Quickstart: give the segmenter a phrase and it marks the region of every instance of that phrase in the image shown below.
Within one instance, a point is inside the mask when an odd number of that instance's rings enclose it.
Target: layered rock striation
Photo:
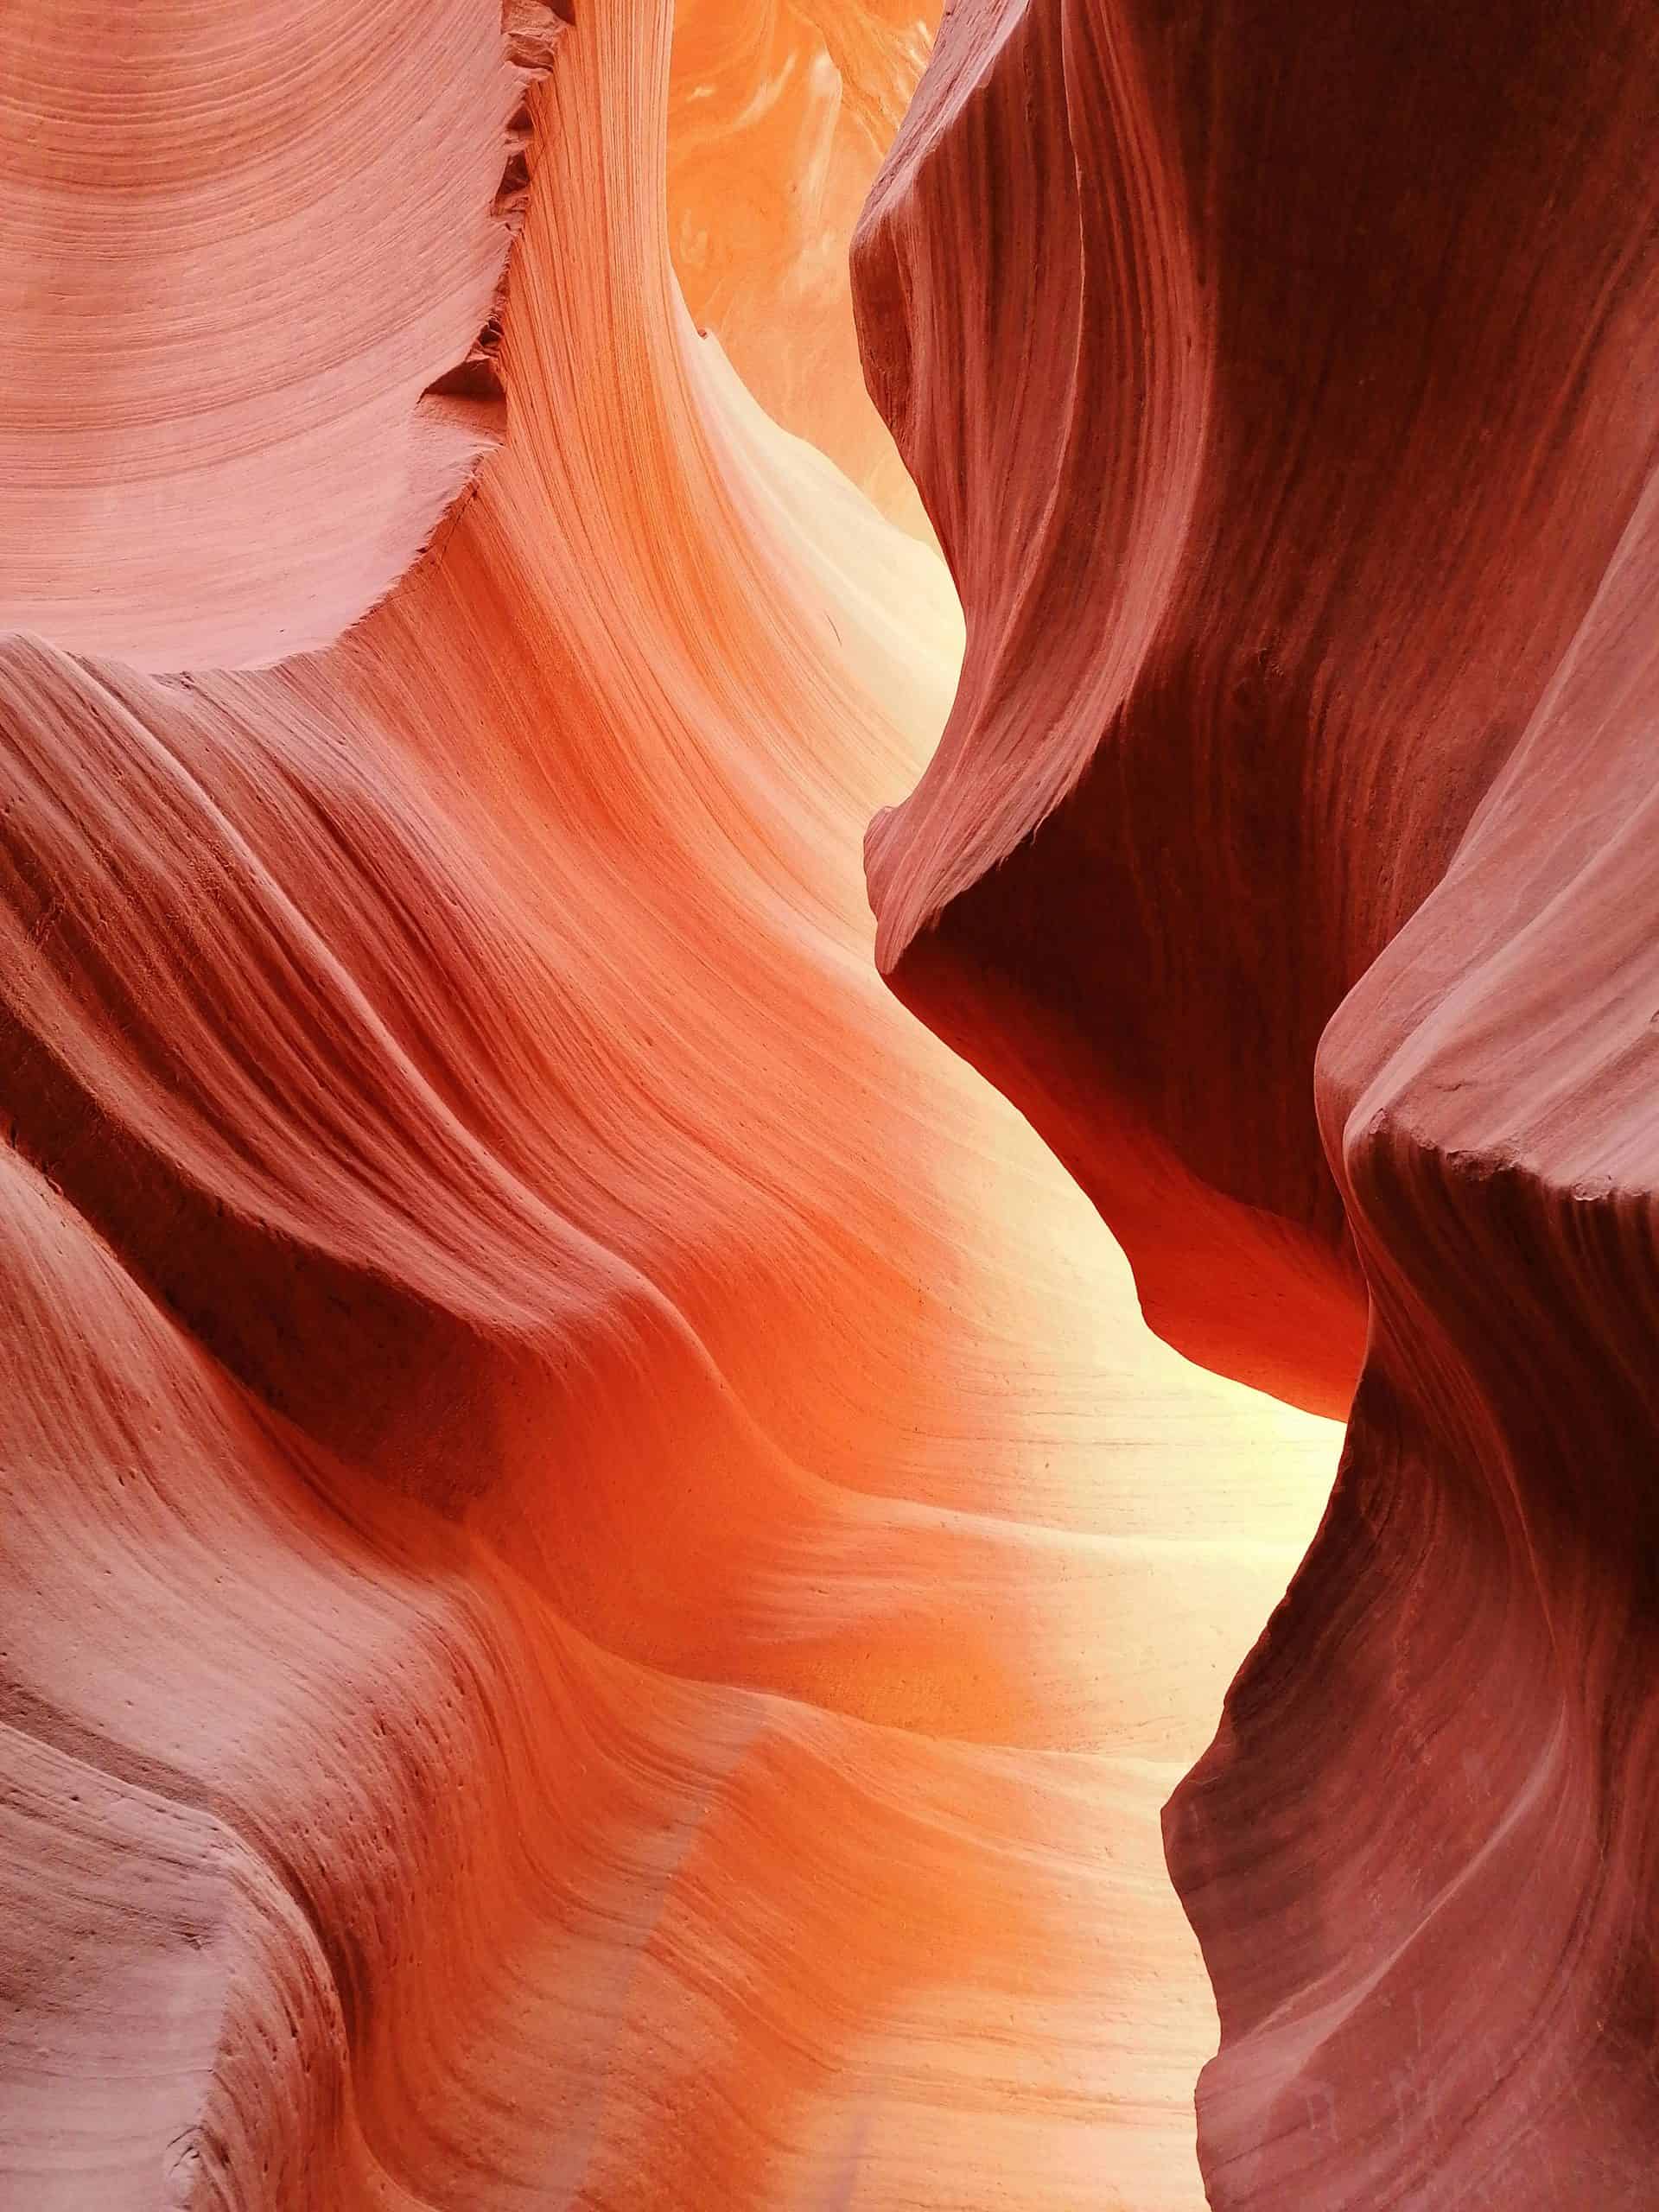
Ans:
[[[855,284],[868,375],[936,524],[968,621],[963,683],[928,771],[868,842],[880,958],[896,991],[1027,1110],[1123,1240],[1150,1324],[1193,1358],[1309,1407],[1352,1412],[1338,1486],[1309,1555],[1229,1696],[1220,1734],[1166,1812],[1169,1862],[1212,1970],[1224,2037],[1198,2094],[1200,2158],[1217,2209],[1637,2206],[1653,2202],[1655,1884],[1649,1858],[1656,1154],[1651,1098],[1659,875],[1653,869],[1659,35],[1649,10],[1614,0],[1587,9],[1155,9],[1132,0],[964,0],[954,8],[861,224]]]
[[[0,175],[5,251],[0,284],[0,471],[8,505],[0,545],[0,625],[153,670],[268,663],[327,643],[392,586],[429,536],[500,426],[499,386],[478,369],[496,333],[499,280],[522,198],[530,122],[524,95],[554,54],[563,12],[537,0],[440,0],[394,12],[376,0],[270,0],[232,9],[205,0],[151,0],[115,11],[79,0],[16,0],[0,23]]]
[[[939,562],[758,406],[681,302],[667,245],[692,199],[670,182],[671,27],[666,0],[579,0],[574,27],[524,7],[267,8],[245,19],[168,2],[121,18],[27,5],[0,33],[33,126],[12,130],[0,220],[38,247],[3,399],[26,499],[7,515],[0,686],[0,2199],[41,2212],[164,2205],[245,2212],[735,2212],[799,2207],[1193,2209],[1191,2082],[1215,2030],[1198,1956],[1161,1868],[1158,1807],[1207,1738],[1222,1689],[1304,1546],[1329,1478],[1330,1428],[1190,1370],[1137,1326],[1128,1276],[1090,1207],[1020,1118],[880,988],[858,858],[862,823],[921,772],[957,681],[961,620]],[[93,335],[111,301],[102,364],[41,365],[53,303]],[[819,324],[790,318],[787,252],[747,296],[778,290],[778,347],[816,359]],[[870,111],[891,95],[891,41],[836,48]],[[821,389],[826,447],[855,419],[840,370]]]

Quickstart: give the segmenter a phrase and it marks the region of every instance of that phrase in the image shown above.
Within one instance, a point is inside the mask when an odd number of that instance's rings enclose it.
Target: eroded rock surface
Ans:
[[[385,160],[400,206],[370,255],[415,321],[371,343],[322,249],[359,264],[354,168],[311,264],[273,255],[269,333],[245,264],[188,312],[282,352],[323,302],[356,409],[322,408],[352,464],[256,443],[257,499],[215,468],[186,488],[205,519],[123,556],[138,476],[90,414],[70,447],[108,488],[108,512],[53,538],[45,583],[5,532],[30,629],[0,645],[0,2198],[43,2212],[164,2204],[251,2212],[694,2212],[1194,2209],[1191,2083],[1215,2032],[1200,1959],[1161,1867],[1158,1807],[1208,1738],[1224,1685],[1293,1569],[1330,1478],[1332,1430],[1189,1369],[1138,1326],[1128,1273],[1089,1205],[1018,1116],[881,989],[858,858],[862,824],[920,772],[956,683],[962,627],[943,569],[817,452],[768,420],[683,308],[667,251],[670,14],[663,0],[578,0],[575,28],[488,5],[343,10],[334,1],[245,35],[259,99],[292,96],[308,160]],[[349,539],[330,635],[368,583],[358,490],[401,480],[391,455],[435,377],[443,406],[505,409],[505,440],[402,581],[327,651],[281,656],[280,626]],[[167,51],[130,94],[140,114],[231,30],[222,8],[128,11]],[[222,51],[210,71],[219,154],[248,130]],[[494,321],[493,197],[524,226]],[[529,67],[543,69],[504,174],[501,119]],[[134,419],[162,448],[196,432],[186,385],[175,415]],[[76,11],[34,10],[30,35],[33,68]],[[178,204],[230,253],[228,201]],[[286,409],[287,369],[251,403],[263,440]]]
[[[13,0],[0,23],[0,474],[8,506],[0,539],[0,627],[33,630],[67,649],[117,657],[152,670],[258,664],[327,644],[389,589],[414,559],[499,428],[499,389],[461,372],[493,319],[529,137],[526,90],[550,66],[563,23],[538,1],[431,0],[395,10],[377,0],[139,1],[115,9],[82,0]]]
[[[896,990],[1026,1109],[1122,1238],[1152,1325],[1197,1360],[1312,1407],[1353,1410],[1338,1491],[1308,1559],[1230,1697],[1220,1737],[1168,1811],[1169,1860],[1212,1967],[1224,2037],[1199,2095],[1201,2156],[1217,2209],[1637,2206],[1653,2202],[1655,1891],[1649,1850],[1655,1320],[1653,1048],[1659,884],[1652,862],[1659,31],[1648,8],[1208,7],[1176,12],[1125,0],[960,0],[861,221],[855,282],[868,374],[935,522],[968,619],[963,680],[939,748],[912,798],[874,823],[868,851],[881,961]]]

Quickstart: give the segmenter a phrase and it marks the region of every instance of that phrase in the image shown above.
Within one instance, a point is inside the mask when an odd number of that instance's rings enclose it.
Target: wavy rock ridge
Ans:
[[[391,11],[376,0],[271,0],[239,10],[201,0],[149,0],[127,10],[22,0],[0,23],[0,175],[4,186],[5,272],[0,288],[0,469],[10,505],[0,557],[0,624],[152,669],[258,664],[325,644],[396,582],[499,429],[499,397],[458,372],[491,323],[524,166],[526,88],[550,64],[563,23],[540,0],[509,0],[505,12],[465,0]]]
[[[1215,2208],[1604,2208],[1653,2202],[1655,1884],[1650,1863],[1654,1243],[1654,639],[1659,37],[1650,10],[1605,0],[1586,10],[1206,7],[1177,15],[1130,0],[961,0],[861,219],[855,284],[868,375],[938,528],[968,620],[963,679],[939,747],[910,799],[873,825],[868,855],[881,961],[897,992],[1023,1106],[1122,1237],[1151,1325],[1194,1358],[1311,1407],[1352,1409],[1338,1489],[1306,1560],[1231,1693],[1217,1740],[1167,1810],[1168,1859],[1212,1970],[1224,2043],[1199,2090],[1200,2154]]]
[[[245,19],[171,0],[92,27],[73,8],[10,12],[4,74],[67,151],[36,175],[18,129],[0,209],[41,257],[4,334],[26,552],[5,518],[8,634],[0,642],[0,2198],[45,2212],[131,2205],[300,2212],[620,2212],[1197,2206],[1190,2085],[1215,2029],[1197,1952],[1160,1867],[1158,1812],[1307,1537],[1329,1475],[1329,1428],[1183,1365],[1137,1327],[1129,1280],[1088,1205],[1017,1116],[879,987],[857,860],[861,824],[922,770],[957,677],[961,623],[938,561],[760,410],[683,307],[668,257],[710,185],[707,145],[670,192],[670,88],[753,80],[707,64],[707,16],[672,69],[666,0],[588,0],[565,30],[543,9],[269,7]],[[824,233],[806,225],[760,268],[736,323],[778,300],[780,389],[818,392],[823,442],[858,467],[851,363],[788,305]],[[895,39],[832,29],[850,110],[899,99]],[[112,299],[99,378],[41,369],[52,303],[91,331]],[[504,442],[433,531],[493,409]],[[86,151],[99,118],[112,130],[101,195]],[[504,215],[523,228],[498,311]]]

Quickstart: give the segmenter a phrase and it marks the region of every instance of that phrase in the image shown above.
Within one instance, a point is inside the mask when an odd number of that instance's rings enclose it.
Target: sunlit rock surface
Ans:
[[[962,629],[944,569],[816,449],[776,427],[683,306],[669,259],[670,15],[663,0],[580,0],[574,29],[457,4],[353,12],[332,4],[244,18],[245,89],[222,8],[12,11],[7,79],[73,148],[137,116],[201,179],[156,211],[97,194],[19,124],[0,194],[8,245],[56,194],[66,245],[0,335],[28,353],[58,298],[93,327],[99,257],[150,289],[154,322],[113,319],[103,383],[23,379],[0,397],[34,474],[1,522],[11,634],[0,645],[0,2201],[42,2212],[135,2206],[618,2212],[1199,2206],[1191,2094],[1217,2026],[1198,1951],[1163,1870],[1158,1815],[1313,1529],[1334,1459],[1331,1427],[1189,1368],[1141,1326],[1127,1270],[1088,1202],[1014,1109],[895,1004],[876,978],[858,853],[864,823],[921,773],[954,691]],[[427,512],[385,536],[438,383],[458,419],[505,386],[505,439],[391,594]],[[827,310],[791,317],[785,248],[752,296],[777,302],[775,405],[864,476]],[[529,198],[499,335],[490,327],[504,129],[525,68],[547,69],[517,128]],[[902,97],[890,41],[836,47],[849,103],[885,116]],[[264,245],[235,180],[275,102]],[[697,23],[714,79],[750,72],[747,24]],[[303,397],[309,314],[327,315],[336,396]],[[199,444],[210,403],[247,411],[245,445]],[[741,206],[752,149],[734,135],[726,191]],[[695,170],[717,208],[718,147]]]
[[[924,537],[929,529],[914,487],[864,386],[851,308],[848,242],[863,200],[916,86],[939,14],[940,0],[677,0],[671,59],[668,185],[670,245],[687,306],[700,328],[715,330],[745,384],[778,424],[810,438],[882,510]]]
[[[874,823],[868,852],[881,962],[896,990],[1030,1114],[1124,1242],[1148,1320],[1191,1357],[1310,1407],[1353,1410],[1341,1479],[1306,1565],[1232,1692],[1217,1743],[1168,1810],[1169,1861],[1213,1970],[1224,2041],[1199,2090],[1200,2158],[1217,2212],[1650,2207],[1656,2200],[1653,1588],[1659,870],[1655,868],[1659,22],[1643,5],[1157,9],[1134,0],[963,0],[950,13],[855,244],[855,293],[868,374],[936,524],[967,614],[964,677],[942,741],[912,795]]]

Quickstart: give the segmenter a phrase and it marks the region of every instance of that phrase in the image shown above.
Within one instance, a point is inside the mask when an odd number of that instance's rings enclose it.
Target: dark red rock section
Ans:
[[[1212,2205],[1229,2209],[1638,2206],[1655,2202],[1654,1598],[1659,912],[1652,487],[1659,450],[1659,16],[1636,3],[1160,8],[1123,0],[957,5],[861,226],[855,272],[868,377],[918,481],[965,601],[969,654],[952,721],[917,792],[872,827],[868,859],[883,964],[897,992],[1026,1109],[1124,1239],[1152,1325],[1193,1357],[1313,1406],[1340,1408],[1360,1372],[1342,1475],[1314,1548],[1230,1697],[1220,1735],[1166,1816],[1170,1863],[1212,1968],[1224,2042],[1199,2089],[1200,2151]]]

